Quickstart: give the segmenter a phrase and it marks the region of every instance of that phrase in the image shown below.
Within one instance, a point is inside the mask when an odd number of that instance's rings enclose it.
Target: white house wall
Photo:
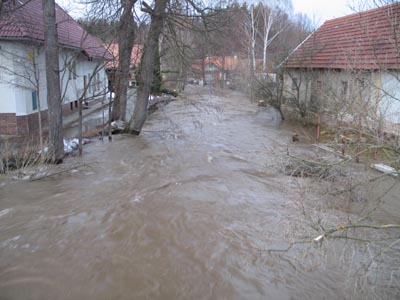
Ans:
[[[386,119],[392,123],[400,124],[400,73],[396,71],[390,72],[386,71],[381,73],[382,89],[382,99],[381,103],[380,108],[382,114]]]
[[[34,45],[28,45],[21,43],[6,41],[1,41],[0,58],[0,68],[2,75],[2,83],[0,86],[0,93],[9,95],[5,100],[5,105],[0,106],[0,113],[16,113],[17,116],[29,114],[33,112],[32,105],[32,92],[36,90],[36,82],[34,74],[35,70],[33,62],[33,54],[37,65],[36,71],[38,72],[40,78],[40,74],[44,74],[44,56],[41,50]],[[42,107],[47,107],[45,98],[42,97],[41,102]],[[42,87],[46,84],[43,80],[38,85]]]
[[[104,90],[107,86],[107,76],[102,61],[95,60],[89,61],[87,57],[81,54],[77,56],[76,53],[69,51],[64,51],[60,56],[60,65],[64,66],[66,61],[71,62],[74,58],[76,61],[76,76],[75,80],[73,74],[69,75],[70,71],[68,68],[64,68],[64,72],[61,72],[60,77],[62,84],[62,92],[64,96],[63,104],[74,101],[80,98],[84,91],[84,76],[86,76],[88,83],[91,76],[93,81],[89,82],[92,86],[87,90],[86,97],[95,97],[101,95]],[[96,84],[96,88],[93,88],[95,82],[97,84],[97,74],[94,78],[92,76],[95,71],[99,75],[101,91]]]
[[[4,67],[0,74],[0,93],[1,97],[0,106],[0,113],[16,113],[17,116],[32,114],[38,110],[33,110],[32,103],[32,92],[36,90],[35,86],[30,81],[35,82],[32,59],[32,53],[35,53],[35,60],[38,66],[36,69],[39,75],[39,93],[41,110],[47,110],[47,95],[45,65],[45,57],[43,47],[37,47],[20,42],[0,41],[0,66],[4,66],[12,71],[8,73],[4,71]],[[84,76],[91,76],[97,67],[102,89],[105,89],[107,85],[107,77],[101,61],[88,61],[88,58],[82,54],[77,54],[70,50],[62,49],[59,57],[60,69],[60,79],[62,86],[62,94],[64,95],[63,104],[74,101],[79,99],[83,91],[84,83]],[[66,62],[69,62],[76,57],[76,79],[70,78],[69,75],[70,69],[66,67]],[[92,87],[86,97],[96,96],[100,94],[99,83],[94,90]],[[9,60],[12,53],[13,59]]]
[[[0,66],[5,67],[0,69],[0,112],[5,113],[16,113],[16,101],[15,103],[16,96],[15,94],[16,90],[13,84],[15,81],[15,76],[6,71],[4,68],[6,68],[12,70],[13,68],[13,61],[9,59],[7,55],[3,55],[3,53],[15,53],[17,50],[15,46],[9,43],[4,42],[0,42]]]

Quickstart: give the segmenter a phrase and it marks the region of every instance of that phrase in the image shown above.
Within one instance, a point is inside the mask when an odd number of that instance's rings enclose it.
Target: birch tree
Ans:
[[[254,5],[251,5],[250,10],[250,21],[248,31],[249,29],[249,47],[251,58],[252,66],[251,70],[251,74],[255,74],[253,73],[256,72],[256,52],[255,54],[256,47],[256,43],[258,32],[258,27],[259,17],[258,10],[256,13]]]
[[[260,12],[262,20],[262,31],[259,32],[261,36],[263,48],[263,55],[262,72],[265,73],[267,72],[267,56],[268,48],[273,41],[286,29],[288,28],[289,24],[283,24],[279,22],[280,8],[277,6],[268,6],[264,1],[263,5],[260,5]],[[273,32],[273,26],[276,26],[275,32]]]

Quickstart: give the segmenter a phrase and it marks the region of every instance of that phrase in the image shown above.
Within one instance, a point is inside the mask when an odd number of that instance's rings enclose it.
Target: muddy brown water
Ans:
[[[265,250],[286,247],[285,239],[290,223],[295,223],[297,210],[290,202],[297,197],[290,178],[282,176],[273,166],[278,156],[290,142],[291,131],[281,129],[278,114],[250,103],[243,95],[230,92],[224,96],[212,94],[198,87],[190,87],[191,95],[169,104],[152,115],[140,137],[117,136],[112,143],[94,143],[85,147],[82,162],[91,166],[69,173],[35,182],[0,184],[0,299],[363,299],[356,289],[346,283],[338,260],[332,259],[309,264],[306,268],[298,269],[290,262],[270,253]]]

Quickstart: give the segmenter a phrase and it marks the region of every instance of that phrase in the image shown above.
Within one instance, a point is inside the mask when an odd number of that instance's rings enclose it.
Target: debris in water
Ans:
[[[317,237],[314,239],[314,242],[318,242],[317,243],[322,241],[324,237],[324,235],[321,235]]]
[[[13,210],[9,208],[6,209],[0,211],[0,217],[1,217],[7,214]]]
[[[398,171],[394,168],[384,164],[372,164],[371,167],[372,168],[383,173],[389,174],[394,176],[398,176]]]
[[[72,152],[78,148],[79,144],[79,139],[77,138],[73,138],[75,139],[68,140],[64,139],[63,141],[64,145],[64,152],[67,154]],[[37,152],[38,154],[47,153],[48,151],[48,147],[45,147],[44,149]],[[82,145],[84,145],[90,142],[90,140],[88,139],[82,139]]]

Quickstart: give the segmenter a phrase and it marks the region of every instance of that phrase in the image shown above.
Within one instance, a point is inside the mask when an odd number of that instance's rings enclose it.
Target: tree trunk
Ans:
[[[86,95],[90,79],[85,75],[83,76],[84,82],[84,86],[83,93],[79,99],[79,104],[78,112],[79,110],[78,129],[78,137],[79,141],[78,146],[78,152],[79,156],[82,156],[83,150],[83,101],[86,101]]]
[[[121,0],[123,9],[123,11],[118,28],[118,50],[119,48],[118,66],[116,74],[115,89],[115,97],[113,105],[113,110],[112,119],[116,120],[120,119],[125,120],[127,101],[127,95],[130,76],[131,54],[134,43],[135,31],[135,26],[134,17],[132,11],[137,0]]]
[[[55,9],[55,0],[43,0],[42,3],[45,29],[44,32],[45,59],[46,63],[47,97],[49,121],[49,149],[50,161],[54,163],[60,163],[63,161],[64,153],[63,137],[62,116],[62,106],[59,70],[58,43]]]
[[[37,51],[39,55],[39,52],[37,49],[32,49],[32,61],[34,76],[34,83],[36,91],[37,101],[38,116],[39,138],[40,150],[43,150],[43,132],[42,126],[41,105],[40,84],[40,80],[39,67],[37,63],[36,55],[36,51]]]
[[[257,22],[256,18],[254,14],[254,8],[252,5],[250,13],[251,23],[251,39],[250,43],[251,51],[252,69],[254,73],[256,70],[256,59],[255,52],[256,44],[257,30],[257,26],[256,22]]]
[[[263,16],[264,26],[263,31],[264,29],[263,36],[263,61],[262,70],[265,74],[267,71],[267,48],[270,42],[269,37],[272,25],[274,21],[272,10],[271,10],[268,15],[268,8],[264,6],[263,9]]]
[[[202,75],[201,73],[202,79],[202,86],[205,86],[206,84],[205,68],[205,62],[206,56],[204,55],[202,55],[201,67],[202,69],[201,68]]]
[[[225,85],[225,78],[226,80],[225,75],[226,77],[225,72],[225,54],[223,54],[222,57],[222,68],[220,85],[221,89],[224,89]]]
[[[38,117],[38,122],[39,138],[40,150],[43,150],[43,136],[42,121],[41,110],[40,97],[40,93],[38,88],[37,91],[37,99]]]
[[[146,43],[144,49],[141,65],[141,69],[139,81],[139,86],[137,95],[137,99],[134,111],[133,120],[130,130],[132,134],[139,135],[147,116],[148,102],[154,75],[154,67],[156,60],[156,55],[158,51],[158,46],[159,38],[165,22],[166,14],[166,6],[169,0],[156,0],[154,9],[151,13],[151,23]]]

